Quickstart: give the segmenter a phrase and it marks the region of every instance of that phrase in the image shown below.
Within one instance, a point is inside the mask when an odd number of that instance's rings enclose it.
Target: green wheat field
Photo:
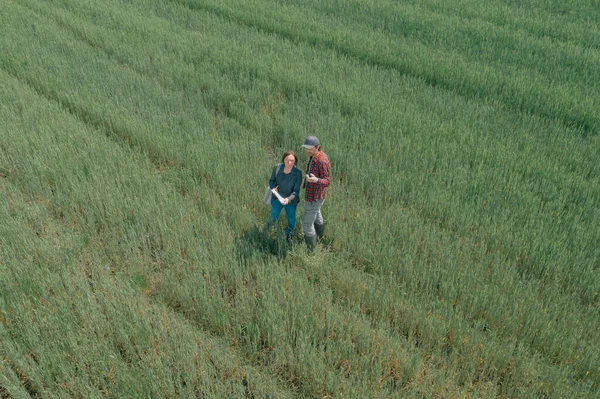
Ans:
[[[0,0],[0,398],[600,398],[600,2],[590,0]],[[270,210],[261,200],[273,167],[288,148],[298,152],[302,169],[308,159],[300,146],[307,135],[317,135],[332,163],[332,183],[323,210],[327,232],[315,255],[308,255],[299,223],[293,245],[286,244],[284,215],[268,237],[261,231]]]

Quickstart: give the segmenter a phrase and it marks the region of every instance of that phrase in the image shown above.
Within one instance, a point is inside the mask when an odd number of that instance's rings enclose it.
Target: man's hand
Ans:
[[[311,173],[310,175],[307,175],[306,180],[311,183],[317,183],[319,179]]]

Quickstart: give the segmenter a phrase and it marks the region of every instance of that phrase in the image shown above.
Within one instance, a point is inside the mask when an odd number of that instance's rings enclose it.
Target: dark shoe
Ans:
[[[316,224],[315,222],[314,227],[318,239],[322,239],[324,234],[324,224]]]
[[[310,236],[305,235],[304,237],[308,250],[309,253],[312,254],[316,251],[315,250],[317,242],[317,237],[316,235]]]

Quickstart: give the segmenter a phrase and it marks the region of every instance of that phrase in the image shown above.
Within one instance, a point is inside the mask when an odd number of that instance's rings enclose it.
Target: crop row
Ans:
[[[139,270],[150,257],[147,251],[153,237],[159,237],[158,211],[163,204],[175,205],[173,189],[164,183],[148,160],[106,138],[101,132],[82,123],[56,104],[47,101],[2,71],[0,77],[0,118],[3,122],[0,137],[5,145],[0,156],[0,164],[9,165],[10,175],[1,180],[3,199],[0,256],[3,267],[0,273],[0,347],[2,379],[0,383],[12,398],[28,393],[32,396],[137,396],[145,393],[151,396],[203,395],[216,396],[244,396],[248,391],[267,396],[288,397],[292,394],[229,349],[229,341],[206,333],[167,306],[154,301],[147,291],[151,283]],[[174,221],[174,213],[159,220]],[[123,244],[112,246],[114,238]]]
[[[568,84],[539,72],[536,64],[524,66],[502,68],[502,62],[510,55],[518,52],[509,49],[516,46],[523,48],[522,38],[511,39],[505,31],[499,33],[500,40],[494,38],[501,54],[493,55],[494,63],[482,62],[469,55],[439,45],[440,40],[436,39],[436,46],[430,46],[420,38],[406,33],[397,36],[389,35],[379,29],[356,23],[351,24],[330,15],[326,15],[295,5],[272,4],[259,0],[254,0],[241,6],[225,2],[181,2],[195,9],[210,11],[239,23],[287,38],[295,42],[304,42],[335,50],[341,54],[384,68],[390,68],[409,75],[418,77],[433,85],[471,97],[488,98],[500,101],[513,109],[539,114],[551,119],[561,119],[564,123],[580,128],[582,134],[594,134],[598,128],[595,109],[597,103],[596,92],[587,90],[595,83],[587,75],[597,76],[597,71],[593,66],[598,58],[597,52],[593,52],[590,59],[584,58],[585,70],[589,71],[578,85]],[[478,30],[474,40],[472,32],[460,38],[467,44],[462,48],[491,48],[486,43],[490,40],[487,27],[474,27]],[[546,44],[540,47],[545,59],[549,59],[561,51],[559,47]],[[567,47],[567,62],[572,62],[578,52]],[[561,68],[550,68],[551,73],[561,74]],[[458,28],[450,24],[447,30]],[[424,32],[433,30],[432,24]],[[448,46],[457,46],[453,42]]]
[[[501,336],[517,335],[528,345],[541,350],[550,358],[556,356],[559,362],[577,362],[583,380],[590,378],[584,375],[594,357],[594,347],[590,346],[585,358],[577,356],[587,349],[576,350],[578,340],[594,343],[594,328],[578,330],[563,344],[565,349],[556,351],[562,337],[551,330],[568,330],[579,318],[577,311],[561,319],[560,326],[547,331],[540,328],[559,314],[545,299],[535,298],[540,294],[560,294],[560,286],[544,275],[540,276],[541,285],[537,285],[535,277],[531,283],[511,271],[501,270],[506,261],[505,255],[521,250],[516,244],[530,234],[532,226],[516,224],[518,217],[508,217],[506,211],[500,211],[490,225],[500,222],[501,226],[492,232],[492,237],[486,236],[480,222],[492,216],[483,212],[480,220],[469,215],[467,207],[480,206],[481,211],[494,205],[481,200],[489,186],[471,187],[471,196],[457,198],[455,193],[461,190],[469,177],[477,177],[481,183],[487,179],[498,179],[497,171],[489,169],[496,159],[503,161],[498,169],[509,167],[520,171],[526,168],[527,163],[521,162],[510,155],[511,145],[507,144],[498,159],[488,152],[478,161],[466,156],[458,160],[474,166],[465,167],[463,175],[447,173],[458,165],[451,160],[459,153],[458,145],[471,144],[470,149],[477,155],[473,141],[480,131],[474,130],[456,140],[456,133],[470,122],[452,128],[453,120],[441,119],[408,103],[417,114],[410,119],[408,110],[392,119],[397,110],[377,111],[384,102],[367,104],[355,95],[358,89],[373,84],[377,89],[367,93],[369,100],[382,93],[393,99],[392,93],[383,91],[377,79],[384,79],[366,68],[353,64],[344,71],[367,77],[376,75],[375,80],[364,78],[362,82],[348,84],[349,89],[331,83],[318,90],[319,78],[324,82],[331,81],[324,65],[318,66],[330,55],[318,56],[319,49],[303,48],[306,54],[315,55],[314,66],[318,67],[317,83],[310,82],[310,65],[299,60],[294,64],[302,66],[287,72],[281,67],[286,56],[291,61],[291,51],[278,58],[265,53],[265,58],[275,65],[257,64],[252,56],[255,50],[238,45],[235,40],[225,40],[226,33],[203,32],[202,43],[198,43],[198,32],[179,28],[160,19],[143,15],[136,18],[133,12],[126,14],[114,7],[109,13],[112,19],[101,18],[93,24],[81,19],[73,26],[68,23],[78,19],[70,16],[61,19],[61,29],[42,27],[48,21],[29,12],[27,16],[38,23],[45,37],[53,37],[57,43],[57,55],[46,59],[45,64],[30,58],[2,59],[6,68],[35,87],[40,94],[59,102],[66,108],[92,122],[98,127],[107,126],[112,133],[121,132],[132,148],[139,146],[154,160],[159,170],[164,163],[163,176],[178,183],[176,187],[198,202],[202,209],[211,209],[219,221],[224,221],[236,231],[244,231],[252,222],[241,208],[226,201],[240,192],[223,184],[224,180],[234,179],[236,168],[220,158],[217,154],[235,154],[242,163],[250,165],[257,163],[248,154],[252,147],[251,142],[256,141],[277,149],[290,145],[311,129],[324,130],[329,126],[333,132],[324,133],[330,144],[340,178],[338,193],[348,198],[349,205],[330,210],[332,220],[341,223],[332,225],[332,233],[337,239],[333,249],[339,254],[346,254],[355,266],[377,276],[376,284],[369,286],[369,292],[381,285],[386,291],[400,282],[406,284],[410,295],[424,291],[423,300],[433,304],[432,315],[423,311],[423,304],[414,313],[425,315],[425,319],[440,320],[438,324],[431,325],[421,340],[414,338],[421,322],[417,317],[399,320],[400,329],[411,332],[411,342],[426,340],[426,353],[447,344],[439,336],[446,333],[453,300],[466,310],[464,317],[474,323],[472,329],[459,322],[459,336],[477,337],[476,330],[484,327],[488,330],[498,330]],[[227,333],[227,325],[244,326],[232,334],[235,339],[246,340],[248,347],[263,340],[258,332],[273,324],[273,318],[244,319],[244,309],[251,315],[259,314],[270,302],[244,306],[237,304],[229,313],[225,312],[232,287],[242,286],[246,277],[237,265],[225,277],[224,302],[219,302],[225,311],[220,313],[230,316],[219,322],[216,315],[206,315],[205,325],[213,326],[219,334]],[[595,169],[589,169],[588,179],[583,178],[573,183],[572,178],[581,172],[581,168],[590,168],[586,162],[588,153],[577,159],[568,156],[569,166],[562,166],[558,159],[554,163],[568,182],[558,186],[558,199],[564,200],[565,184],[576,193],[594,192],[593,175]],[[196,291],[190,287],[182,287],[177,291],[178,281],[190,276],[173,274],[159,294],[172,306],[193,314],[199,302]],[[505,171],[513,185],[508,186],[517,191],[514,197],[514,211],[523,206],[523,200],[532,206],[539,203],[539,198],[548,195],[547,191],[534,192],[534,198],[527,197],[524,192],[532,178],[527,176],[521,179]],[[228,252],[231,238],[229,228],[195,226],[194,230],[205,231],[203,238],[210,243],[216,233],[218,242],[209,245],[213,250]],[[474,274],[461,264],[467,259],[467,265],[481,265],[483,258],[475,256],[478,238],[482,244],[481,252],[499,253],[496,263],[489,269],[495,273],[488,281],[478,273],[486,271],[477,269]],[[178,238],[167,244],[162,242],[168,234],[159,234],[149,244],[149,260],[159,258],[162,247],[185,247],[188,252],[195,253],[198,242],[183,246],[177,243]],[[541,163],[550,159],[533,150],[539,139],[530,132],[528,137],[520,142],[532,156],[537,156],[539,164],[530,173],[537,173],[541,182],[549,178],[540,174],[543,169]],[[137,223],[140,217],[137,210],[123,213],[130,226],[114,225],[110,230],[114,232],[123,230],[142,237],[144,231]],[[391,314],[389,305],[398,298],[398,291],[390,291],[386,305],[381,305],[375,297],[369,297],[364,306],[376,310],[381,315]],[[583,249],[581,261],[593,267],[593,246],[581,246],[593,243],[594,236],[586,238],[582,229],[581,239],[576,248]],[[390,198],[392,205],[402,205],[411,222],[403,224],[398,213],[381,213],[376,210]],[[115,30],[100,27],[113,19],[118,26],[121,19],[128,20],[131,31],[126,31],[127,36],[118,38]],[[462,113],[473,112],[503,116],[505,122],[512,118],[481,107],[468,107],[459,99],[459,105],[452,109]],[[507,285],[511,290],[499,318],[492,311],[496,306],[492,301]],[[558,228],[551,240],[541,234],[526,242],[543,246],[553,242],[560,243],[564,232]],[[402,140],[400,150],[382,148],[377,137]],[[549,136],[580,149],[586,140],[563,138],[559,132]],[[277,46],[273,38],[259,34],[252,37],[262,46]],[[450,272],[443,269],[463,272],[455,276],[458,283],[472,275],[473,281],[463,287],[454,285]],[[565,314],[578,307],[578,302],[571,304],[570,296],[565,294],[561,303]],[[432,110],[437,110],[440,101],[422,95],[419,100]],[[366,140],[362,149],[355,138],[368,129],[373,129],[373,137]],[[522,297],[526,302],[521,309],[511,310],[511,297]],[[182,25],[201,25],[196,13],[186,14],[189,20],[183,20]],[[382,218],[391,221],[390,225],[376,228],[368,221]],[[339,315],[346,310],[333,307],[331,319],[333,324],[340,323]],[[257,291],[274,298],[277,294],[267,288],[266,282],[262,282]],[[497,342],[486,356],[487,360],[498,359],[499,346]],[[385,170],[408,171],[405,177],[384,176]],[[317,292],[303,303],[307,308],[319,300],[321,291]],[[359,156],[358,148],[369,154],[384,156],[363,161]],[[404,234],[395,248],[386,245],[392,237],[397,238],[405,227]],[[75,41],[58,34],[65,27],[75,33]],[[81,75],[76,79],[81,86],[68,88],[77,72],[73,66],[78,65]],[[514,228],[520,229],[508,243],[517,247],[511,249],[504,237]],[[466,252],[449,262],[443,258],[446,251],[453,253]],[[423,90],[423,86],[404,80],[407,90]],[[419,241],[413,233],[421,224],[425,224],[423,235]],[[209,17],[216,31],[223,26],[223,21]],[[586,226],[593,226],[593,217],[582,212]],[[582,202],[576,210],[587,210],[593,198]],[[232,54],[243,55],[245,51],[248,57],[226,62]],[[535,128],[548,126],[534,119],[527,121]],[[345,160],[343,151],[335,149],[334,143],[348,152],[353,160]],[[213,254],[199,253],[193,256],[211,261]],[[595,282],[591,281],[581,290],[593,293]],[[209,188],[218,192],[218,197],[203,197]],[[241,301],[248,301],[251,296],[243,288],[240,295]],[[385,282],[389,272],[399,273],[401,277]],[[361,327],[360,320],[344,317],[354,321],[349,331]],[[550,268],[549,275],[567,275],[569,269],[557,272]],[[211,152],[206,151],[200,144],[208,139],[211,144]],[[593,305],[595,297],[583,294],[584,302]],[[282,283],[291,277],[296,284],[299,278],[292,273],[292,277],[278,276]],[[211,113],[211,109],[225,109],[225,116]],[[42,42],[38,54],[45,54],[48,43]],[[414,255],[400,257],[400,266],[391,260],[396,259],[404,252]],[[530,323],[520,334],[521,318]],[[287,43],[275,47],[278,52],[290,48]],[[550,249],[550,253],[563,254],[563,247]],[[570,255],[562,261],[568,266],[575,258]],[[203,195],[197,195],[196,184],[203,186]],[[251,195],[244,193],[242,197],[247,203],[252,201]],[[261,165],[251,167],[252,174],[259,173]],[[573,279],[567,287],[575,287],[581,280]],[[359,281],[366,277],[358,273],[351,281]],[[566,210],[565,221],[574,217],[570,210]],[[251,34],[251,30],[239,35],[239,41]],[[575,270],[576,276],[589,276],[589,273]],[[465,241],[469,244],[451,244],[454,239]],[[104,209],[105,220],[112,220],[111,214]],[[446,152],[442,151],[449,144],[458,146]],[[366,118],[366,110],[377,112],[370,118]],[[491,381],[499,375],[497,370],[491,372]],[[547,248],[534,248],[535,253],[543,253]],[[323,274],[318,281],[333,281]],[[188,45],[196,46],[187,53],[183,50]],[[333,271],[344,266],[333,262]],[[44,75],[44,70],[49,67],[53,75]],[[413,157],[407,157],[415,148],[419,149]],[[450,99],[448,95],[436,92],[441,98]],[[408,127],[398,124],[405,117]],[[473,293],[472,297],[464,297],[465,290]],[[133,39],[143,39],[141,48]],[[159,206],[154,208],[159,214],[165,211]],[[595,321],[591,318],[584,321],[592,326]],[[266,272],[261,270],[261,279],[266,280]],[[312,386],[308,391],[317,392],[319,388]],[[228,259],[217,266],[236,261]],[[539,265],[536,261],[524,271]],[[338,301],[343,300],[344,295],[338,292]],[[346,381],[338,375],[333,381]],[[443,134],[433,133],[433,129],[440,129]],[[289,338],[282,338],[278,343],[287,342]],[[233,30],[240,27],[225,24]],[[462,221],[469,228],[459,227]],[[409,357],[408,353],[400,351],[402,356]],[[33,1],[28,4],[38,10]],[[219,69],[209,69],[214,63]],[[430,171],[428,175],[423,175],[422,170]],[[116,205],[111,211],[119,213]],[[277,306],[287,303],[281,299]],[[395,160],[394,156],[409,159]],[[369,234],[355,234],[358,230]],[[191,63],[184,61],[189,58],[194,59]],[[59,81],[62,72],[65,80]],[[192,300],[184,301],[189,294]],[[207,62],[197,62],[203,57]],[[479,286],[483,281],[489,286]],[[419,172],[418,166],[426,166]],[[348,185],[343,184],[346,175]],[[328,109],[326,104],[335,104]],[[289,129],[294,134],[286,135]],[[169,11],[186,12],[179,9]],[[536,311],[542,313],[535,318]],[[316,318],[315,325],[322,320]],[[258,217],[262,212],[255,210]],[[445,185],[436,187],[442,181]],[[535,334],[542,334],[542,340]],[[61,57],[66,59],[61,65]],[[495,321],[499,324],[487,325]],[[578,359],[570,359],[571,354]],[[64,181],[62,177],[54,180]],[[431,96],[431,90],[425,90]],[[217,183],[211,183],[216,177]],[[243,107],[246,102],[250,107]],[[160,34],[169,31],[168,35]],[[502,239],[499,245],[495,242]]]

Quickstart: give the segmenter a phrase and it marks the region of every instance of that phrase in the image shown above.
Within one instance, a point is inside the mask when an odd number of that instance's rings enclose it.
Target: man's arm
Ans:
[[[317,176],[319,180],[318,180],[317,184],[325,186],[329,186],[330,184],[330,165],[327,161],[327,163],[322,162],[318,162],[318,168],[317,172],[318,174]]]

